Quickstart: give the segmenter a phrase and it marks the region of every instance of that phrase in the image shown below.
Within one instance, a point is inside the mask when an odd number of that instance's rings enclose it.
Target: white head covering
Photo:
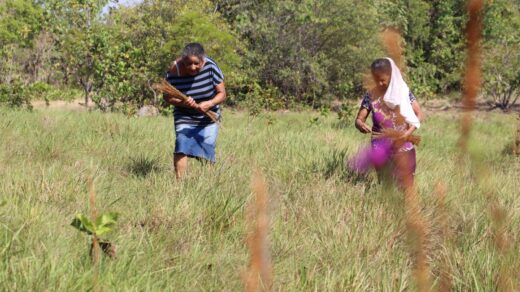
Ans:
[[[401,73],[400,69],[396,65],[394,61],[390,58],[385,58],[390,61],[392,70],[390,82],[386,91],[384,95],[383,100],[386,104],[388,106],[393,109],[397,106],[399,106],[401,115],[405,118],[406,122],[418,128],[420,127],[420,122],[418,118],[412,108],[409,96],[410,91],[408,86],[404,80]]]

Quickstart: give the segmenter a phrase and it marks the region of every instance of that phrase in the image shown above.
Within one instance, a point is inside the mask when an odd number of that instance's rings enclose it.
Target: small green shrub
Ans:
[[[109,257],[114,258],[116,254],[116,248],[114,244],[106,239],[102,239],[101,236],[104,236],[109,233],[112,232],[117,222],[118,217],[118,213],[114,212],[108,212],[110,213],[103,214],[99,216],[93,221],[85,215],[81,214],[77,214],[71,223],[71,225],[79,231],[87,234],[91,236],[92,242],[90,252],[91,257],[93,256],[93,252],[94,246],[96,242],[104,253]]]
[[[352,125],[356,111],[356,107],[351,105],[347,103],[343,103],[337,110],[338,121],[338,125],[340,128],[345,127]]]
[[[129,171],[133,174],[139,177],[145,177],[149,174],[156,171],[159,171],[161,168],[159,164],[159,160],[155,158],[150,158],[143,155],[133,158],[131,158],[128,167]]]
[[[31,98],[30,93],[27,88],[20,82],[16,82],[12,84],[0,84],[0,103],[5,103],[8,107],[13,108],[25,108],[29,110],[33,109],[31,102],[30,103]]]
[[[114,212],[108,212],[110,213],[103,214],[97,217],[95,221],[93,221],[86,216],[82,214],[77,214],[71,223],[71,227],[72,226],[81,232],[85,232],[89,235],[94,235],[99,237],[107,234],[113,231],[113,228],[117,222],[118,217],[118,213]]]

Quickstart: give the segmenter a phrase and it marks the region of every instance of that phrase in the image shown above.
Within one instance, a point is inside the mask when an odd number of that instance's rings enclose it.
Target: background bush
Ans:
[[[105,109],[113,109],[118,104],[159,104],[160,99],[150,86],[161,78],[186,43],[195,41],[203,43],[210,57],[214,58],[225,73],[229,94],[228,105],[240,105],[257,109],[274,109],[307,106],[318,108],[347,100],[358,100],[363,91],[363,76],[372,60],[385,55],[379,43],[379,32],[388,27],[396,28],[402,33],[407,77],[415,94],[422,99],[444,96],[455,96],[462,86],[459,81],[464,63],[466,11],[466,0],[431,1],[381,0],[366,1],[340,0],[320,1],[302,0],[219,0],[187,1],[145,0],[131,7],[118,6],[105,13],[100,13],[109,1],[85,0],[7,0],[0,3],[0,84],[4,88],[46,83],[53,88],[82,90],[85,101],[92,100]],[[518,1],[510,0],[488,1],[484,15],[485,22],[484,43],[485,94],[493,105],[506,109],[511,107],[518,95],[518,77],[520,10]]]

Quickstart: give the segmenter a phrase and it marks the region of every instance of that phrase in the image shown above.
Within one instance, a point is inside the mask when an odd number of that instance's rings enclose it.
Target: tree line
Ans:
[[[414,93],[424,99],[440,96],[456,96],[463,85],[460,78],[465,60],[466,1],[460,0],[219,0],[145,0],[131,7],[119,6],[103,12],[109,0],[2,0],[0,4],[0,101],[16,107],[30,104],[31,99],[60,99],[82,95],[86,102],[92,101],[105,110],[116,110],[149,103],[158,104],[161,99],[152,87],[164,74],[185,43],[196,41],[204,44],[209,55],[216,60],[225,73],[230,105],[270,109],[310,106],[316,108],[351,99],[358,99],[363,90],[364,75],[372,60],[385,55],[380,40],[380,32],[387,27],[397,29],[402,35],[407,78]],[[508,109],[520,95],[520,3],[514,0],[487,1],[483,18],[485,25],[483,34],[484,94],[492,106]]]

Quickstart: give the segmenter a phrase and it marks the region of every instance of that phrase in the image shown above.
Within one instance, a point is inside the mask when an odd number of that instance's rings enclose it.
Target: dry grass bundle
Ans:
[[[179,99],[183,101],[187,101],[188,99],[189,98],[173,86],[170,83],[163,79],[160,84],[155,84],[153,87],[167,96],[173,98]],[[209,111],[205,112],[203,112],[206,116],[210,118],[213,122],[218,123],[218,116],[215,112]],[[197,109],[200,110],[200,108]]]
[[[383,46],[389,57],[393,59],[395,63],[404,74],[405,65],[403,55],[404,50],[403,45],[403,41],[400,33],[398,29],[392,28],[387,28],[381,32],[380,36],[381,42]]]
[[[374,133],[374,137],[383,138],[388,138],[398,143],[401,142],[410,142],[415,145],[419,145],[421,141],[421,140],[420,136],[412,134],[403,139],[402,135],[404,134],[400,131],[394,129],[388,128],[387,129],[383,129],[381,133],[375,134]]]
[[[404,48],[403,47],[403,41],[399,31],[394,28],[386,28],[380,33],[379,38],[381,43],[386,52],[387,56],[393,59],[396,64],[402,72],[404,77],[405,71],[405,67],[403,55]],[[372,90],[377,86],[373,79],[370,70],[363,73],[363,88],[368,91]]]
[[[467,23],[466,33],[467,47],[467,56],[464,80],[463,105],[465,110],[461,122],[461,136],[459,140],[459,144],[463,154],[468,152],[468,143],[473,121],[473,117],[471,113],[475,108],[477,95],[480,89],[482,77],[481,64],[481,41],[483,24],[482,21],[482,12],[484,8],[484,0],[471,0],[468,4],[468,8],[469,19]],[[492,225],[493,239],[497,250],[500,256],[500,266],[496,278],[497,290],[502,291],[517,291],[514,286],[515,278],[512,274],[513,267],[509,259],[512,251],[511,246],[511,242],[508,233],[509,220],[506,209],[498,203],[496,192],[493,187],[489,185],[487,180],[480,180],[481,187],[489,194],[488,197],[490,208],[490,217]],[[488,170],[474,168],[479,177],[485,177],[489,175]]]
[[[414,267],[413,272],[417,290],[420,291],[431,291],[433,286],[431,276],[431,272],[428,254],[428,244],[430,236],[430,224],[422,214],[421,209],[420,199],[412,176],[404,175],[401,182],[404,190],[404,203],[406,226],[407,233],[409,241],[409,250]],[[397,156],[396,163],[399,172],[406,173],[410,163],[409,156],[405,155]]]
[[[362,76],[363,87],[366,91],[370,91],[374,89],[376,86],[376,82],[374,81],[371,73],[370,70],[365,71]]]
[[[250,253],[250,261],[248,270],[245,276],[245,291],[270,291],[272,284],[272,268],[268,235],[269,226],[268,203],[267,187],[263,176],[258,172],[253,176],[252,187],[255,197],[255,202],[250,207],[248,211],[248,218],[249,224],[252,230],[248,236],[247,241]]]

